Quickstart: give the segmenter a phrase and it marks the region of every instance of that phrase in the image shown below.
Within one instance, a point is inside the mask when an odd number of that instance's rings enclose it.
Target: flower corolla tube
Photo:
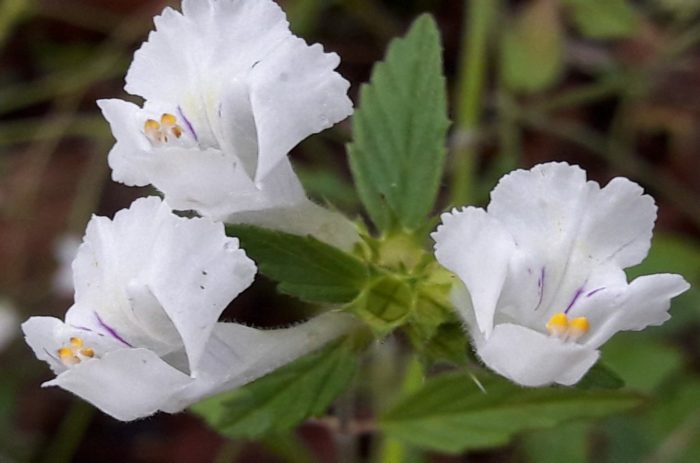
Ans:
[[[26,340],[38,358],[47,362],[57,376],[44,386],[59,386],[87,400],[109,415],[124,421],[147,416],[159,410],[174,413],[203,398],[249,382],[319,347],[342,334],[350,325],[347,316],[330,312],[291,328],[260,330],[238,324],[217,321],[229,302],[252,283],[257,268],[239,247],[238,240],[225,236],[223,224],[204,218],[190,219],[176,216],[160,198],[150,197],[136,200],[129,209],[118,212],[112,220],[102,217],[92,217],[73,264],[75,301],[62,320],[52,317],[32,317],[22,325]]]
[[[471,207],[443,214],[442,223],[434,234],[436,259],[461,280],[453,292],[453,301],[470,334],[478,356],[491,369],[521,385],[540,386],[556,383],[570,385],[578,382],[598,359],[600,346],[618,331],[639,330],[651,325],[659,325],[669,318],[670,299],[689,289],[689,284],[678,274],[660,274],[641,276],[628,283],[623,269],[640,263],[648,253],[656,215],[655,201],[643,192],[640,186],[624,178],[615,178],[602,188],[595,181],[587,181],[585,170],[563,163],[546,163],[527,170],[517,170],[503,177],[493,191],[487,210]]]

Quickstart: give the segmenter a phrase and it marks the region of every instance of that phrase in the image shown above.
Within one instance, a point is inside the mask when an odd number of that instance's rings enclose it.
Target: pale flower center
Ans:
[[[78,364],[83,360],[94,357],[95,353],[93,349],[85,346],[81,337],[71,337],[67,345],[65,345],[57,350],[58,357],[65,366],[72,366]]]
[[[566,313],[560,312],[552,316],[546,324],[545,326],[550,335],[566,341],[576,341],[584,335],[590,328],[588,320],[586,317],[569,318]]]

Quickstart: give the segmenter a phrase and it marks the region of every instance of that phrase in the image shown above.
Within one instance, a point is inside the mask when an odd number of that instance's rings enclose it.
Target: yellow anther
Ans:
[[[73,351],[71,348],[66,347],[62,347],[57,350],[58,355],[61,360],[65,362],[65,360],[74,356]]]
[[[160,129],[160,123],[157,121],[153,119],[147,119],[144,125],[144,129],[148,134],[148,132],[152,132],[159,131]]]
[[[177,123],[176,117],[173,115],[168,113],[164,113],[161,117],[161,121],[160,121],[163,126],[175,126]]]
[[[84,347],[84,342],[82,338],[78,337],[70,337],[67,345],[65,345],[57,350],[58,358],[65,366],[72,366],[77,364],[87,358],[93,358],[95,354],[94,350],[89,347]]]
[[[177,124],[177,118],[173,114],[167,113],[163,113],[160,118],[160,122],[153,119],[147,119],[144,125],[144,133],[151,142],[153,144],[157,145],[161,143],[167,143],[171,135],[179,139],[183,133],[182,127]]]
[[[579,338],[585,334],[589,330],[590,326],[589,322],[586,317],[579,317],[571,320],[569,324],[569,330],[568,334],[571,339],[575,340]]]
[[[564,313],[557,313],[552,316],[546,324],[546,328],[550,334],[559,337],[566,335],[569,325],[569,321],[567,315]]]

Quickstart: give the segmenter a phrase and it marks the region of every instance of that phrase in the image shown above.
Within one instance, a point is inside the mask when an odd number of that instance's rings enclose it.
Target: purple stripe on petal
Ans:
[[[567,314],[576,302],[579,297],[580,297],[584,290],[581,286],[575,293],[571,301],[563,313]]]
[[[119,335],[117,331],[105,323],[101,318],[97,312],[93,312],[95,315],[98,323],[100,327],[104,328],[110,335],[125,345],[129,347],[135,347],[132,345]]]
[[[602,290],[606,289],[605,287],[601,287],[587,293],[586,296],[586,297],[590,297]]]
[[[177,111],[179,115],[184,122],[190,132],[193,136],[196,142],[197,140],[198,142],[198,138],[197,134],[188,118],[185,116],[180,106],[177,106]]]
[[[93,330],[87,327],[74,325],[70,325],[72,328],[89,332],[93,332]]]
[[[538,310],[542,303],[543,299],[544,290],[545,276],[545,267],[542,267],[541,270],[540,275],[537,282],[538,286],[539,294],[539,299],[537,304],[534,310]]]

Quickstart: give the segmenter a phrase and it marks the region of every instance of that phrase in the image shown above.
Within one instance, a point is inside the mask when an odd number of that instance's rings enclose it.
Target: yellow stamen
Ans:
[[[144,125],[144,133],[153,144],[168,143],[170,134],[176,138],[180,138],[183,133],[182,127],[177,124],[177,118],[173,114],[167,113],[163,113],[160,118],[160,122],[153,119],[147,119]]]
[[[84,342],[82,338],[78,337],[70,337],[67,345],[65,345],[57,350],[58,358],[65,366],[72,366],[77,364],[86,358],[93,358],[95,354],[94,350],[89,347],[84,347]]]
[[[57,351],[59,358],[63,361],[71,357],[73,357],[73,350],[67,347],[62,347],[57,350]]]
[[[144,125],[144,130],[147,132],[155,131],[159,131],[160,129],[160,124],[158,121],[151,119],[147,119]]]
[[[164,113],[161,117],[161,121],[160,121],[163,126],[175,126],[177,123],[176,117],[173,115],[168,113]]]
[[[550,318],[546,325],[546,328],[550,334],[557,337],[561,337],[566,335],[568,329],[569,323],[568,316],[564,313],[557,313]]]
[[[571,320],[569,324],[569,330],[568,334],[574,341],[582,336],[589,330],[590,326],[589,322],[586,317],[579,317]]]

